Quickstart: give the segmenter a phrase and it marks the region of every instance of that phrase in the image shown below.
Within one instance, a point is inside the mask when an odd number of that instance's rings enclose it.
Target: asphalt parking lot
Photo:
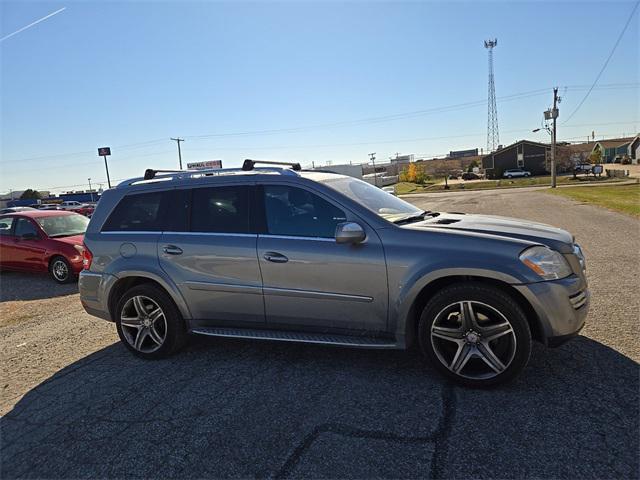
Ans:
[[[2,478],[171,477],[210,478],[234,477],[247,478],[517,478],[639,478],[639,401],[640,223],[636,219],[537,191],[494,191],[420,195],[410,198],[413,203],[430,210],[500,214],[549,223],[572,231],[586,253],[592,292],[592,308],[583,334],[563,347],[548,350],[536,345],[526,371],[515,383],[493,390],[472,390],[449,386],[415,353],[342,349],[318,346],[197,338],[186,351],[165,361],[149,362],[136,359],[118,344],[114,326],[83,313],[74,286],[61,287],[42,277],[10,273],[0,274],[0,360],[2,372],[0,473]]]

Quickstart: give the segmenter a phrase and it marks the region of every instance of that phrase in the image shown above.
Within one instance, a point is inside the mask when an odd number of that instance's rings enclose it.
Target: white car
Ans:
[[[531,172],[521,169],[510,169],[504,171],[503,176],[505,178],[527,177],[531,176]]]
[[[60,209],[65,210],[69,210],[71,211],[76,210],[83,207],[84,206],[81,202],[75,201],[65,201],[59,204]]]

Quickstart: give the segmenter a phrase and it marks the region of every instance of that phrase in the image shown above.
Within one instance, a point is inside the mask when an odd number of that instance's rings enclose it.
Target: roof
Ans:
[[[633,136],[635,137],[630,137],[614,139],[603,140],[595,142],[605,148],[611,148],[620,147],[629,144],[637,137]]]
[[[551,148],[549,144],[532,141],[524,139],[515,142],[509,145],[505,146],[500,149],[490,153],[481,156],[483,160],[491,157],[496,154],[501,153],[523,143],[527,143],[533,145],[547,148]]]
[[[20,216],[32,218],[53,217],[58,216],[73,215],[77,215],[79,214],[70,211],[60,210],[30,210],[26,211],[22,211],[5,214],[8,216]]]
[[[592,151],[597,142],[584,142],[586,143],[581,143],[564,145],[563,148],[564,147],[568,148],[571,152],[576,153],[588,153]]]

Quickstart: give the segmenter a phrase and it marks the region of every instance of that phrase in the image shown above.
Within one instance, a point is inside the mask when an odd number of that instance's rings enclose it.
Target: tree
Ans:
[[[474,159],[468,166],[467,168],[467,172],[471,173],[475,167],[479,167],[479,165],[478,161]]]
[[[41,198],[41,194],[36,190],[32,189],[28,189],[24,191],[20,197],[20,199],[34,199],[36,200]]]
[[[556,170],[562,172],[568,171],[574,169],[574,162],[572,157],[572,153],[571,149],[567,146],[562,145],[556,147]]]
[[[596,145],[589,158],[591,164],[598,164],[602,163],[602,153],[601,149],[599,145]]]

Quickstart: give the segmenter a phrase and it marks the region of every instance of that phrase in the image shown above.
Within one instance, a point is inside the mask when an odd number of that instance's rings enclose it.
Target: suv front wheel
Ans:
[[[419,339],[422,352],[442,374],[462,385],[474,387],[487,387],[510,381],[522,371],[528,362],[531,350],[531,334],[525,314],[517,303],[508,295],[498,288],[476,282],[469,282],[463,284],[446,287],[434,295],[424,308],[419,323]]]
[[[137,356],[147,359],[154,359],[163,358],[180,349],[186,342],[186,330],[180,313],[170,297],[164,290],[151,284],[144,284],[132,288],[125,293],[118,303],[116,311],[116,324],[118,335],[125,346]]]

